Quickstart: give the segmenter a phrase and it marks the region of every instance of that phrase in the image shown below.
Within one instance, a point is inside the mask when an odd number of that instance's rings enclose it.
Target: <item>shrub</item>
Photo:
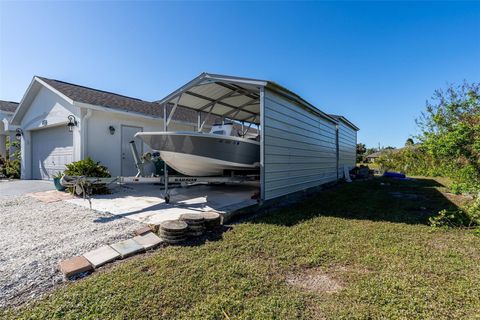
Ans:
[[[112,177],[106,166],[100,165],[100,162],[96,162],[89,157],[86,158],[86,159],[70,163],[66,165],[66,169],[63,173],[69,176],[80,176],[100,178],[107,178]],[[107,186],[104,184],[96,184],[91,186],[87,192],[90,194],[108,194],[109,192]],[[74,193],[74,191],[71,187],[67,189],[72,193]],[[61,176],[61,174],[57,172],[57,176]]]
[[[13,179],[17,179],[20,178],[21,170],[21,163],[19,159],[4,159],[0,156],[0,176],[2,176]]]
[[[7,158],[5,159],[0,156],[0,176],[4,176],[8,178],[15,179],[19,179],[21,174],[21,161],[20,142],[17,140],[9,141],[11,140],[7,139],[6,147],[8,151],[11,146],[13,150],[12,154],[7,153]]]
[[[451,178],[453,182],[450,188],[453,193],[471,193],[474,197],[474,203],[458,210],[443,210],[435,217],[430,220],[432,226],[449,226],[453,227],[464,226],[468,227],[480,225],[480,199],[478,195],[480,191],[480,83],[465,84],[458,86],[450,86],[445,90],[437,90],[434,94],[432,102],[427,102],[426,110],[417,121],[421,134],[416,138],[420,141],[419,145],[410,145],[395,152],[387,153],[378,160],[383,170],[391,170],[400,171],[410,175],[443,176]]]
[[[3,166],[4,174],[7,177],[13,179],[19,179],[21,174],[21,163],[19,159],[12,159],[14,160],[8,159],[10,160],[6,160]]]
[[[438,215],[429,219],[430,223],[433,227],[468,227],[468,228],[480,226],[480,199],[478,196],[474,202],[465,206],[463,209],[445,210],[440,211]]]
[[[67,169],[64,172],[65,175],[74,176],[79,176],[94,177],[105,178],[112,177],[106,166],[100,165],[100,162],[96,162],[89,157],[88,158],[65,165]]]

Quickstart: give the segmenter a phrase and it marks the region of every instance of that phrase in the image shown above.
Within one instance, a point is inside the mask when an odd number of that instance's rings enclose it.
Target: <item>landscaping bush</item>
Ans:
[[[19,159],[15,159],[11,160],[10,159],[4,161],[3,165],[1,165],[0,170],[1,175],[11,179],[19,179],[21,174],[21,163]]]
[[[80,176],[100,178],[107,178],[112,177],[106,166],[100,165],[100,162],[96,162],[89,157],[86,158],[86,159],[70,163],[66,165],[66,169],[63,173],[69,176]],[[94,184],[87,192],[90,194],[108,194],[109,190],[105,184]],[[67,189],[72,193],[74,193],[74,191],[71,187]]]
[[[65,175],[72,176],[79,176],[94,177],[105,178],[112,177],[106,166],[100,165],[100,162],[96,162],[89,157],[86,158],[86,159],[70,163],[66,165],[66,169],[64,172]]]
[[[451,191],[456,194],[469,193],[475,198],[474,205],[455,211],[441,211],[438,216],[431,220],[432,225],[439,226],[469,226],[479,225],[479,215],[480,169],[480,84],[471,84],[465,83],[459,86],[451,86],[444,90],[435,91],[432,102],[427,102],[426,110],[417,122],[421,132],[417,137],[419,144],[415,145],[411,144],[397,151],[383,154],[377,161],[384,170],[400,171],[409,175],[438,176],[444,176],[452,179]]]
[[[19,179],[21,174],[21,163],[20,142],[16,140],[10,142],[8,139],[7,142],[6,147],[8,151],[12,145],[14,151],[10,154],[7,154],[7,159],[0,158],[0,175],[12,179]]]
[[[448,210],[444,210],[440,211],[438,215],[429,219],[432,226],[437,227],[476,227],[480,226],[480,197],[477,197],[472,203],[467,205],[463,209]]]

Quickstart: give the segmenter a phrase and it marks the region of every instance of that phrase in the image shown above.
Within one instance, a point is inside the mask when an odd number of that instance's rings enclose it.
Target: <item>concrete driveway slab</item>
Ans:
[[[14,196],[20,196],[24,195],[28,193],[43,192],[43,191],[56,190],[52,181],[38,180],[0,180],[0,198],[6,198]]]
[[[169,204],[164,203],[162,186],[147,184],[132,185],[132,184],[114,189],[112,194],[104,195],[96,195],[91,199],[92,209],[103,212],[107,212],[120,217],[124,217],[144,223],[158,225],[163,221],[178,219],[180,215],[185,213],[202,214],[209,211],[213,211],[221,213],[227,213],[245,207],[257,204],[256,200],[251,199],[252,195],[258,191],[258,185],[197,185],[184,188],[174,188],[170,190],[171,199]],[[79,198],[65,201],[89,208],[89,201]]]

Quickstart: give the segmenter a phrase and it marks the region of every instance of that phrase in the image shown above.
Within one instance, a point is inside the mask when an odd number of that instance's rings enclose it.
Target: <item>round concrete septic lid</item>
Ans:
[[[199,222],[204,220],[204,219],[203,215],[199,214],[197,214],[188,213],[180,215],[180,220],[186,221]]]
[[[188,226],[184,221],[174,220],[169,220],[165,221],[160,224],[160,228],[164,230],[171,231],[182,231],[187,229],[189,227]]]
[[[208,221],[212,220],[216,220],[221,218],[220,214],[212,211],[207,212],[203,213],[203,218]]]

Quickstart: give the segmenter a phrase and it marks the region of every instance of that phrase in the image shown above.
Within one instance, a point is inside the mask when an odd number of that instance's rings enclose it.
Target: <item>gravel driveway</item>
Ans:
[[[39,296],[55,285],[63,281],[63,275],[56,269],[59,261],[120,240],[128,238],[134,229],[143,225],[139,223],[125,218],[120,218],[107,214],[99,213],[61,201],[52,203],[44,203],[26,196],[6,198],[0,199],[0,308],[17,305]]]

